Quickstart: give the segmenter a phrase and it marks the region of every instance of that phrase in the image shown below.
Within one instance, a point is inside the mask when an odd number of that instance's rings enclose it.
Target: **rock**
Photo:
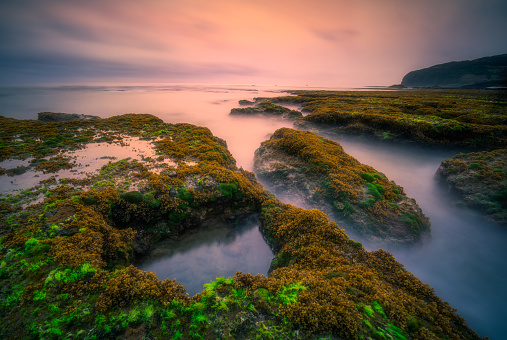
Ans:
[[[285,107],[267,102],[261,102],[258,107],[232,108],[229,115],[260,115],[267,116],[278,117],[286,119],[295,119],[303,117],[302,113],[298,111],[289,109]]]
[[[507,227],[507,167],[505,161],[507,158],[507,149],[499,149],[499,150],[476,152],[465,154],[461,153],[450,159],[443,160],[437,172],[438,178],[460,194],[465,205],[472,208],[480,210],[488,221],[502,225]]]
[[[222,146],[225,148],[228,148],[226,140],[223,139],[215,136],[215,140]]]
[[[176,197],[178,196],[178,192],[176,188],[174,188],[174,187],[170,189],[170,196],[172,197]]]
[[[133,244],[133,249],[135,253],[135,255],[140,257],[141,256],[148,254],[151,249],[156,238],[154,237],[154,233],[152,233],[142,229],[143,230],[137,230],[137,231],[134,237]]]
[[[267,183],[271,191],[282,194],[291,201],[309,208],[316,208],[335,218],[342,225],[348,225],[361,235],[371,240],[394,243],[408,243],[416,241],[429,234],[429,221],[415,201],[404,194],[403,189],[387,179],[386,176],[369,166],[362,164],[344,152],[339,144],[312,133],[283,128],[276,131],[270,140],[263,142],[255,154],[254,169],[259,178]]]
[[[251,105],[255,103],[255,102],[247,100],[239,100],[239,104],[242,105]]]
[[[77,233],[77,231],[75,230],[59,229],[61,230],[57,230],[55,234],[57,235],[55,236],[64,237],[62,236],[68,237],[73,235]]]
[[[388,87],[390,89],[402,89],[407,88],[404,85],[400,84],[395,84]]]
[[[38,115],[38,120],[44,122],[55,122],[78,121],[88,119],[100,119],[100,117],[91,115],[78,114],[72,113],[73,114],[67,113],[44,112],[39,112]]]

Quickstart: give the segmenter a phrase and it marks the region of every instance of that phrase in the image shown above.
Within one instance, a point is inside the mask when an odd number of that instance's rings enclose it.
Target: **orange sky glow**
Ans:
[[[412,70],[448,61],[470,59],[507,52],[507,42],[504,34],[507,30],[507,7],[504,1],[455,0],[441,1],[360,0],[352,1],[335,0],[291,1],[196,0],[186,1],[153,0],[67,1],[57,0],[37,1],[21,0],[13,2],[1,2],[0,46],[0,83],[54,82],[58,83],[143,82],[174,82],[332,86],[390,85],[400,82],[403,75]]]

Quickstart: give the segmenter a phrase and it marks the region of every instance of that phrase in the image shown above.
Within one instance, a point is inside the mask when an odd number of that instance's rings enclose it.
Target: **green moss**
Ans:
[[[220,183],[217,188],[221,194],[232,199],[239,200],[243,196],[243,192],[239,189],[239,185],[236,181],[231,183]]]
[[[120,195],[121,198],[130,203],[134,204],[138,204],[142,203],[144,198],[142,194],[138,191],[130,191],[132,192],[127,192]]]
[[[374,311],[372,307],[370,305],[366,305],[363,307],[365,314],[366,312],[366,315],[370,316],[370,317],[374,315]]]
[[[192,192],[186,188],[183,187],[178,189],[178,198],[179,198],[187,202],[190,202],[192,199]]]
[[[374,184],[375,187],[377,191],[381,194],[383,194],[385,192],[385,188],[380,184],[376,184],[378,183]]]
[[[382,199],[382,196],[375,185],[370,183],[366,183],[365,186],[367,190],[366,191],[367,194],[372,195],[375,199],[379,200]],[[383,190],[383,187],[382,188]]]
[[[371,183],[375,181],[376,179],[372,174],[366,173],[359,173],[360,177],[367,181],[369,183]]]
[[[143,200],[143,201],[147,203],[151,209],[159,209],[161,206],[161,202],[155,198],[155,197],[152,193],[148,193],[144,195]]]
[[[295,260],[295,258],[291,256],[291,254],[283,252],[279,252],[273,259],[270,266],[269,270],[272,271],[278,268],[284,267],[288,265],[290,261]]]
[[[28,191],[13,200],[0,200],[2,212],[0,219],[6,231],[0,240],[0,292],[0,310],[5,325],[0,330],[0,338],[86,338],[93,339],[126,337],[140,333],[161,339],[217,338],[228,339],[252,338],[307,339],[324,334],[329,337],[354,338],[374,337],[377,332],[394,337],[397,331],[402,337],[409,310],[418,323],[443,325],[441,333],[448,337],[457,334],[470,338],[476,336],[462,320],[427,287],[409,273],[386,252],[366,252],[359,243],[349,239],[343,231],[317,210],[305,210],[285,205],[274,199],[257,184],[253,174],[237,169],[227,150],[219,147],[209,131],[185,124],[176,126],[147,115],[126,115],[93,122],[70,122],[69,126],[21,122],[20,129],[34,132],[44,125],[46,131],[36,131],[43,141],[50,139],[56,150],[73,144],[73,136],[80,135],[85,141],[102,129],[109,132],[103,136],[107,140],[119,140],[112,135],[129,132],[147,138],[160,135],[165,142],[158,145],[160,151],[199,158],[201,162],[194,166],[180,164],[171,176],[153,173],[133,161],[123,160],[103,167],[89,191],[76,190],[71,184],[53,183],[52,189]],[[235,200],[233,213],[262,212],[263,232],[270,237],[282,263],[269,276],[238,273],[232,278],[219,278],[208,284],[203,292],[191,298],[175,280],[159,280],[155,274],[142,271],[132,266],[135,231],[156,239],[186,230],[197,216],[203,218],[229,216],[231,209],[230,199]],[[127,193],[113,185],[93,186],[98,181],[109,183],[122,169],[129,170],[141,189]],[[330,193],[340,193],[332,200],[344,205],[356,203],[347,190],[336,190],[335,178],[327,180]],[[316,159],[307,153],[308,160],[324,173],[334,170],[335,163]],[[22,197],[35,196],[46,192],[42,204],[19,208]],[[375,316],[369,320],[363,317],[363,305],[371,306]],[[388,194],[391,187],[386,179],[374,176]],[[190,189],[202,178],[209,180],[198,189]],[[57,140],[59,130],[74,133]],[[6,132],[14,133],[13,122],[7,121]],[[362,189],[365,181],[358,175],[354,175]],[[170,142],[176,144],[174,149],[165,148]],[[208,157],[200,153],[214,149]],[[370,168],[364,168],[364,173],[374,173]],[[457,325],[453,330],[444,325]],[[8,149],[9,155],[19,151]],[[229,157],[225,163],[222,152]]]
[[[479,163],[471,163],[469,166],[470,169],[474,169],[478,170],[483,169],[485,168]]]
[[[409,226],[415,231],[419,231],[421,227],[422,223],[420,219],[415,215],[410,213],[405,213],[401,215],[401,217],[402,221]]]

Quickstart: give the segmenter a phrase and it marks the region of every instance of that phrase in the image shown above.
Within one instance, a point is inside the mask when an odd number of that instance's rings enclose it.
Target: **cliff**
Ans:
[[[507,54],[502,54],[473,60],[459,61],[455,61],[436,65],[426,68],[410,72],[402,80],[401,85],[408,87],[430,87],[453,88],[481,88],[496,87],[500,86],[505,87],[507,83]]]

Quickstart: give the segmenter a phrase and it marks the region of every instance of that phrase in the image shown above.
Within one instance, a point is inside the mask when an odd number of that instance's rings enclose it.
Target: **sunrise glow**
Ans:
[[[334,86],[390,85],[399,82],[408,71],[451,60],[472,59],[483,56],[505,53],[507,24],[505,17],[507,6],[504,1],[403,1],[389,0],[381,1],[363,0],[351,2],[342,0],[290,1],[164,1],[160,0],[138,1],[97,1],[75,2],[52,0],[48,1],[3,1],[0,13],[0,82],[5,84],[20,83],[121,83],[173,82]]]

